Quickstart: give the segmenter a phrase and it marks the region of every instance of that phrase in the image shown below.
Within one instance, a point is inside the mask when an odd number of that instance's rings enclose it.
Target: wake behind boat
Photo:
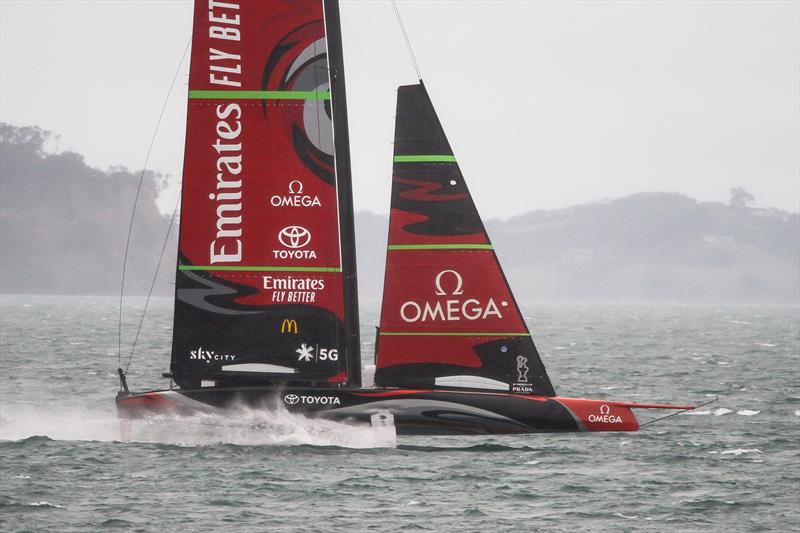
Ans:
[[[640,427],[632,408],[688,409],[692,407],[567,398],[557,396],[501,267],[423,82],[398,88],[389,233],[384,290],[373,383],[362,381],[349,147],[339,14],[337,1],[223,2],[196,0],[193,33],[172,354],[169,377],[177,389],[130,393],[122,369],[118,411],[127,418],[162,412],[184,413],[243,405],[377,425],[394,424],[399,434],[491,434],[576,431],[633,431]]]

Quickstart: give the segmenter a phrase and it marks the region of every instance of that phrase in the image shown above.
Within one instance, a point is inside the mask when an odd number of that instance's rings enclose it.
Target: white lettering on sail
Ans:
[[[242,170],[241,142],[224,142],[228,141],[236,141],[241,133],[241,107],[235,103],[216,106],[216,115],[219,120],[216,126],[217,140],[212,146],[218,154],[216,166],[216,192],[208,195],[209,199],[216,201],[216,238],[210,244],[210,264],[237,262],[242,260],[242,214],[242,178],[234,179]],[[233,114],[233,123],[229,120]]]
[[[308,362],[330,361],[334,362],[338,361],[338,348],[320,348],[319,345],[314,346],[302,343],[300,347],[294,352],[298,354],[298,362]]]
[[[290,249],[273,250],[274,259],[317,259],[316,251],[309,249],[302,249],[311,243],[312,238],[311,233],[308,229],[301,226],[294,225],[285,227],[280,230],[278,234],[278,239],[281,245]]]
[[[304,195],[303,192],[304,187],[302,181],[298,180],[291,180],[288,186],[288,194],[284,195],[273,195],[270,199],[270,204],[274,207],[320,207],[321,203],[318,196]]]
[[[262,276],[263,282],[263,289],[267,291],[271,291],[271,301],[275,303],[313,303],[316,301],[317,291],[321,291],[325,289],[325,280],[321,278],[296,278],[292,276],[280,277],[269,275]]]
[[[234,361],[237,355],[229,354],[223,354],[217,353],[213,350],[205,349],[201,346],[194,350],[190,350],[189,359],[190,360],[204,361],[207,365],[213,362],[219,362]]]
[[[240,14],[229,12],[239,10],[239,4],[212,0],[208,2],[209,38],[220,40],[240,42],[241,34],[239,29],[240,21]],[[219,50],[214,48],[209,48],[209,82],[214,85],[220,85],[232,87],[241,87],[241,55]]]
[[[469,320],[467,321],[482,320],[490,317],[503,318],[502,312],[492,297],[486,303],[474,298],[451,298],[420,302],[410,300],[403,303],[400,308],[401,317],[406,323]],[[436,296],[463,296],[463,279],[460,273],[454,270],[443,270],[436,275],[434,282]],[[502,301],[501,306],[506,307],[509,303]]]

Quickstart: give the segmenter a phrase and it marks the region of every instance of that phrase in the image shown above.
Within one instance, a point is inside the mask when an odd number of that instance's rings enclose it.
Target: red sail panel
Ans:
[[[381,319],[381,331],[400,333],[441,333],[460,334],[475,332],[485,332],[526,335],[528,332],[491,249],[470,250],[408,249],[390,249],[387,260],[387,273],[390,281],[385,284],[383,313]]]
[[[347,373],[346,295],[343,286],[338,180],[349,176],[337,176],[331,89],[325,12],[322,0],[238,1],[198,0],[195,4],[183,186],[172,371],[182,386],[196,386],[202,378],[228,382],[270,379],[316,382]]]
[[[389,238],[377,358],[376,383],[385,386],[424,387],[477,387],[550,395],[554,392],[532,339],[509,287],[455,158],[424,86],[420,85],[400,87],[398,97]]]

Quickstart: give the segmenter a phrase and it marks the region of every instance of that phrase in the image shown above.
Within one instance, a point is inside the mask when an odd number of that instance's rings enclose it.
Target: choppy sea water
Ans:
[[[117,302],[112,298],[3,296],[0,300],[0,528],[4,531],[208,531],[226,529],[247,531],[800,531],[800,310],[796,307],[633,306],[525,306],[527,319],[557,392],[561,395],[639,401],[699,403],[719,394],[719,402],[632,433],[465,437],[399,437],[396,441],[370,428],[310,420],[285,413],[241,412],[232,417],[163,418],[134,427],[132,442],[122,443],[112,400],[117,388]],[[169,300],[156,300],[146,320],[128,379],[134,389],[164,386],[159,374],[168,368],[171,313]],[[133,299],[126,308],[125,359],[143,302]],[[373,353],[375,313],[362,314],[365,360]],[[640,412],[642,422],[655,413]]]

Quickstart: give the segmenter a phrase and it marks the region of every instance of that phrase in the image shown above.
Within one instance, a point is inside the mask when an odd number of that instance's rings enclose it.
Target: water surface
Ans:
[[[3,531],[176,530],[315,531],[800,531],[798,496],[800,489],[800,330],[797,307],[634,306],[522,306],[556,390],[561,395],[651,402],[700,403],[717,394],[721,401],[630,434],[582,434],[493,437],[399,437],[396,443],[370,429],[304,419],[287,413],[243,412],[234,417],[164,418],[134,427],[133,442],[122,444],[113,405],[117,385],[117,302],[112,298],[3,296],[0,302],[0,522]],[[128,378],[133,389],[165,386],[159,374],[168,368],[171,314],[169,300],[156,300],[145,322]],[[127,358],[143,300],[131,300],[126,307],[123,364]],[[376,311],[363,314],[362,344],[366,363],[372,357]],[[643,422],[656,413],[642,412]]]

